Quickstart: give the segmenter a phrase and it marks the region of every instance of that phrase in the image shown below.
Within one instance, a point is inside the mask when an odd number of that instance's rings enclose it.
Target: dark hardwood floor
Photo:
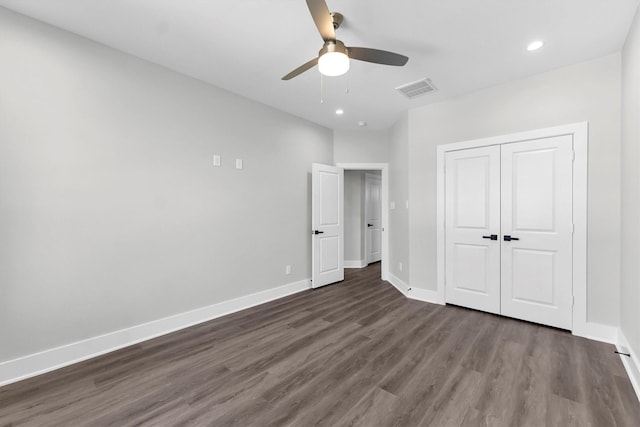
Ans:
[[[38,377],[0,388],[0,426],[107,426],[152,425],[273,426],[421,426],[640,426],[640,405],[613,346],[579,338],[558,330],[452,306],[439,306],[406,299],[389,284],[381,281],[379,264],[360,270],[348,270],[344,283],[305,292],[218,319]]]

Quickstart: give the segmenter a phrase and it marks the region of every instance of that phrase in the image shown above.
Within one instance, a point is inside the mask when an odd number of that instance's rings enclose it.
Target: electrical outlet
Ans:
[[[286,275],[290,275],[292,273],[292,269],[291,265],[286,265],[285,269],[285,273]]]
[[[213,166],[219,167],[220,165],[221,167],[221,156],[219,155],[214,155],[213,158]]]

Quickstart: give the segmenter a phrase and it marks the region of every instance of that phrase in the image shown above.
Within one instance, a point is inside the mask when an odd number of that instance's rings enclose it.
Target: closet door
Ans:
[[[571,135],[502,145],[501,167],[502,181],[501,196],[502,200],[501,217],[502,238],[501,297],[501,313],[507,316],[566,329],[572,329],[572,236],[573,232],[572,215],[572,183],[573,149]]]
[[[446,204],[445,209],[445,230],[446,240],[445,269],[446,302],[493,313],[500,313],[500,146],[492,146],[446,153],[445,167]]]

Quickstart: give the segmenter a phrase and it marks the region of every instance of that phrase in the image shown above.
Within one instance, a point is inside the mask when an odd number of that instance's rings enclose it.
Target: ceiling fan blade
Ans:
[[[325,0],[307,0],[307,4],[316,26],[320,33],[320,34],[325,41],[331,40],[335,40],[336,36],[331,15]]]
[[[404,66],[407,62],[409,58],[403,55],[391,52],[381,50],[358,47],[348,47],[347,49],[350,58],[363,61],[387,65],[400,66]]]
[[[311,60],[292,71],[283,77],[282,76],[282,80],[289,80],[299,75],[313,67],[317,65],[318,61],[319,58],[315,58]]]

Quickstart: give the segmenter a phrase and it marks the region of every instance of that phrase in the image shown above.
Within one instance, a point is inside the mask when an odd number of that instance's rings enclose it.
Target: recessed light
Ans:
[[[531,42],[527,47],[527,50],[530,51],[534,51],[540,49],[544,44],[544,42],[539,40]]]
[[[345,112],[341,109],[337,109],[336,112],[337,115],[343,115],[344,113]]]

